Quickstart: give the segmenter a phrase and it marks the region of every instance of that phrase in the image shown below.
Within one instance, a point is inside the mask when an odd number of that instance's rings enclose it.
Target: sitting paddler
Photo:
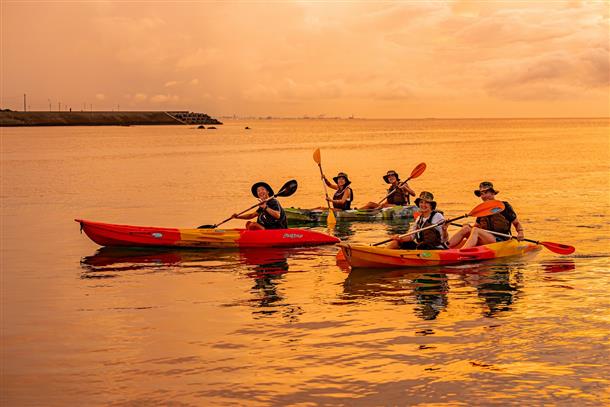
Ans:
[[[389,170],[383,178],[386,183],[391,185],[387,191],[388,196],[385,203],[381,204],[381,205],[375,202],[369,202],[360,209],[372,209],[388,207],[399,205],[401,206],[410,204],[410,196],[416,196],[415,191],[409,187],[408,183],[400,184],[399,174],[393,170]]]
[[[468,248],[503,241],[510,239],[509,237],[503,237],[492,234],[486,231],[492,231],[510,235],[511,233],[511,224],[515,229],[517,233],[516,238],[521,241],[524,237],[524,229],[511,205],[507,202],[503,201],[505,208],[503,211],[489,216],[477,218],[474,226],[465,225],[449,239],[448,243],[450,248],[459,247],[463,240],[467,239],[461,248]],[[474,191],[475,195],[484,201],[494,200],[499,191],[495,190],[492,182],[484,181],[479,184],[479,189]]]
[[[254,196],[260,200],[259,208],[255,212],[243,215],[233,214],[232,218],[239,219],[250,219],[257,218],[256,222],[248,221],[245,226],[249,230],[278,229],[287,229],[287,219],[284,210],[276,198],[268,199],[275,194],[273,190],[266,182],[257,182],[252,186],[251,191]]]
[[[392,249],[415,250],[442,250],[447,248],[446,242],[448,237],[447,228],[443,223],[445,219],[442,213],[436,210],[437,204],[432,193],[427,191],[422,191],[414,203],[419,207],[420,216],[411,226],[409,231],[413,231],[437,224],[439,225],[429,229],[410,235],[402,237],[399,234],[392,237],[393,241],[387,247]]]
[[[333,177],[335,184],[331,183],[324,175],[323,179],[327,186],[337,191],[332,198],[327,198],[328,202],[332,203],[334,209],[347,210],[351,209],[351,203],[353,200],[353,190],[348,186],[352,183],[349,179],[347,174],[343,172],[339,172],[337,176]]]

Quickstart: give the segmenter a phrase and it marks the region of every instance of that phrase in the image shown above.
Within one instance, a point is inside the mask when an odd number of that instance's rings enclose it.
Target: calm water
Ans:
[[[2,290],[1,405],[309,405],[520,404],[607,405],[610,401],[610,294],[610,123],[606,120],[498,120],[310,121],[302,120],[230,122],[212,131],[185,127],[2,128],[1,286]],[[73,217],[127,224],[185,227],[216,222],[254,203],[249,191],[252,183],[263,179],[277,188],[292,177],[299,181],[298,193],[281,201],[286,206],[312,207],[324,204],[322,188],[312,154],[319,146],[328,176],[345,170],[353,181],[356,206],[384,196],[383,173],[393,168],[405,178],[418,162],[427,162],[428,170],[410,184],[416,191],[431,190],[447,216],[464,214],[479,202],[472,192],[481,180],[493,180],[501,198],[512,202],[530,238],[576,245],[577,253],[563,258],[546,250],[533,259],[447,268],[350,272],[335,262],[336,247],[250,251],[206,251],[102,250],[80,233]],[[370,243],[407,228],[406,224],[354,223],[332,231],[346,240]]]

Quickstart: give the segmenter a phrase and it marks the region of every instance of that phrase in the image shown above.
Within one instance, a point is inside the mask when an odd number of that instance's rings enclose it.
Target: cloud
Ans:
[[[204,66],[209,65],[216,62],[220,60],[220,53],[218,49],[212,48],[207,48],[205,49],[199,48],[193,52],[189,55],[183,57],[179,59],[176,63],[176,67],[179,69],[184,69],[200,67]]]
[[[106,99],[105,94],[101,93],[97,93],[95,96],[96,99],[99,100],[104,100]]]
[[[164,84],[164,87],[171,87],[181,83],[182,82],[178,81],[172,80],[173,81],[169,81]]]
[[[179,96],[175,95],[163,94],[159,94],[152,96],[150,99],[150,101],[156,104],[164,104],[170,102],[176,102],[180,99]]]

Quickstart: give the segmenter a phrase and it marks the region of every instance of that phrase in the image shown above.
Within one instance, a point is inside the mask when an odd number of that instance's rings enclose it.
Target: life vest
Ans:
[[[491,215],[484,217],[477,218],[477,222],[481,227],[483,229],[505,234],[511,234],[511,224],[512,222],[507,216],[513,217],[513,221],[516,216],[513,211],[511,206],[507,202],[503,202],[505,205],[505,209],[501,212]]]
[[[279,202],[279,201],[274,198],[266,202],[269,208],[280,212],[280,218],[276,219],[265,210],[258,208],[257,211],[258,215],[257,222],[261,225],[266,229],[287,229],[287,218],[285,212]]]
[[[396,186],[391,186],[388,190],[388,194],[393,193],[387,199],[388,203],[396,205],[410,205],[410,199],[409,194],[404,191],[403,189],[395,187]],[[395,189],[397,192],[392,193]]]
[[[445,248],[442,238],[441,234],[436,227],[419,232],[415,235],[415,239],[418,245],[424,245],[432,247],[440,247]],[[421,216],[418,220],[416,224],[416,229],[419,229],[434,225],[435,224],[431,222],[437,212],[438,211],[432,211],[429,217],[423,222]]]
[[[351,194],[350,193],[350,197],[343,205],[339,204],[333,203],[333,207],[337,209],[348,210],[351,208],[351,202],[353,201],[354,195],[353,191],[351,188],[347,187],[341,190],[337,190],[333,197],[333,200],[341,200],[344,192],[346,191],[344,190],[349,190]]]

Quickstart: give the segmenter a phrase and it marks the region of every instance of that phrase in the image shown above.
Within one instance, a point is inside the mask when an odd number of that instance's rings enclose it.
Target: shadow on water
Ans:
[[[493,317],[501,312],[510,311],[523,285],[523,268],[519,265],[488,262],[488,263],[460,266],[436,267],[404,269],[352,269],[343,284],[342,300],[352,302],[381,301],[397,305],[412,304],[415,315],[424,320],[432,320],[437,318],[441,312],[445,310],[448,304],[448,294],[452,286],[467,286],[475,289],[477,297],[481,299],[484,306],[481,311],[484,316]],[[465,294],[461,292],[457,299]]]

